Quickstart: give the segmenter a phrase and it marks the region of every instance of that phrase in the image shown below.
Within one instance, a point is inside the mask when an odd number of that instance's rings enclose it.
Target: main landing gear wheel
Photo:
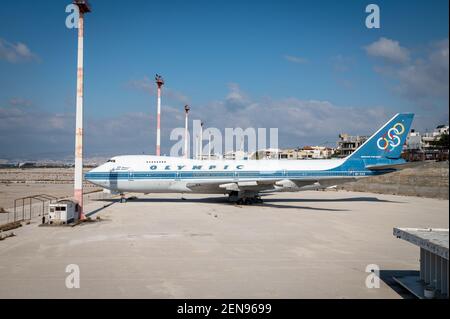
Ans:
[[[239,196],[236,194],[230,194],[230,201],[233,202],[238,205],[246,205],[259,204],[263,203],[263,201],[259,195],[251,196]]]

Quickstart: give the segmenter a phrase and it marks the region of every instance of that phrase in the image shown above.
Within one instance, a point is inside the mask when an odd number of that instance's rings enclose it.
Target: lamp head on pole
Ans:
[[[159,88],[160,88],[164,85],[164,81],[161,75],[156,74],[155,79],[156,82]]]
[[[187,114],[190,110],[190,106],[189,105],[185,105],[184,110],[185,108],[185,113]]]
[[[86,0],[74,0],[73,3],[74,4],[78,6],[80,13],[85,14],[83,13],[88,13],[92,11],[89,2]]]

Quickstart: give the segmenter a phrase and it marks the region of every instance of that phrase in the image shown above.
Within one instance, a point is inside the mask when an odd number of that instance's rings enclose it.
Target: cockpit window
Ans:
[[[106,162],[110,162],[114,163],[117,162],[113,159],[111,159]]]

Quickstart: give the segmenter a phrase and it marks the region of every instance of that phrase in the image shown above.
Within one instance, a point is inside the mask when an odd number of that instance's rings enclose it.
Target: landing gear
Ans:
[[[126,203],[127,201],[127,200],[124,194],[121,193],[120,196],[120,203]]]
[[[229,194],[229,201],[238,205],[246,205],[259,204],[263,203],[263,201],[260,196],[256,193],[252,192],[251,193],[247,192],[240,192],[234,191]]]

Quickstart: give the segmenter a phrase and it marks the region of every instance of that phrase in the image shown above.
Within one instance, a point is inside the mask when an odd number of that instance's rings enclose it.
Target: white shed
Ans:
[[[78,219],[77,208],[77,203],[73,201],[69,200],[61,200],[55,203],[51,203],[49,206],[49,224],[57,223],[66,224],[74,221]]]

